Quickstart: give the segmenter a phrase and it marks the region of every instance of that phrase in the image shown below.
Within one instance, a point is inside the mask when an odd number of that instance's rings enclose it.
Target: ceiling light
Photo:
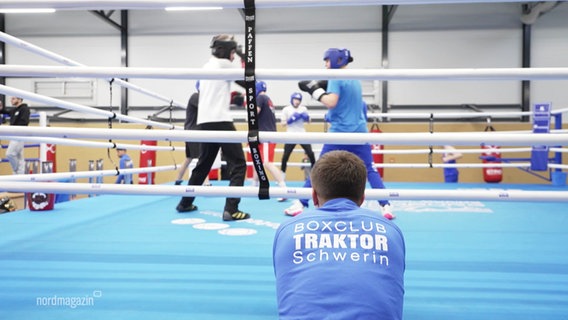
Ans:
[[[220,7],[166,7],[165,10],[168,11],[189,11],[208,10],[221,10],[224,8]]]
[[[0,9],[0,13],[52,13],[56,12],[56,10],[52,8],[39,8],[19,9],[15,8],[13,9]]]

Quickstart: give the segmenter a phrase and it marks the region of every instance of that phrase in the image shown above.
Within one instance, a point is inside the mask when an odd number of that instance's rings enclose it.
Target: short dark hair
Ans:
[[[367,178],[367,170],[365,165],[361,159],[353,153],[345,151],[338,150],[326,153],[318,159],[311,171],[311,178],[312,186],[318,195],[324,199],[345,198],[358,202],[364,195]]]

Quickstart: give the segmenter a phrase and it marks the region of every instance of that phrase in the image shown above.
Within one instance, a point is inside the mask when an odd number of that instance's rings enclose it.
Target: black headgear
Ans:
[[[234,38],[234,36],[225,34],[221,34],[216,36],[212,39],[210,47],[212,50],[212,55],[218,58],[223,59],[230,59],[230,55],[232,50],[236,51],[237,47],[237,43]]]

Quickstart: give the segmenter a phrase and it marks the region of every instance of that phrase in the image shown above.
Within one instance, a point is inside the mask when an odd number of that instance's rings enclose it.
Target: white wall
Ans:
[[[391,35],[390,54],[390,69],[427,68],[515,68],[520,66],[521,31],[517,30],[502,29],[489,32],[485,30],[472,30],[448,31],[398,32]],[[520,103],[520,86],[517,82],[507,81],[397,81],[389,84],[389,100],[391,104],[453,104],[470,103],[487,104]]]
[[[390,68],[508,68],[521,66],[521,26],[517,29],[478,30],[393,31],[390,35]],[[257,68],[282,68],[286,69],[323,68],[322,55],[326,48],[333,47],[345,47],[350,49],[355,59],[350,68],[358,69],[379,68],[381,61],[381,34],[377,32],[361,33],[335,33],[259,34],[257,38]],[[520,83],[513,81],[450,81],[427,82],[415,81],[392,81],[389,86],[389,103],[396,104],[520,103]],[[209,57],[210,35],[164,35],[160,36],[131,36],[129,40],[130,50],[130,67],[200,67]],[[106,36],[68,37],[35,37],[22,39],[89,66],[120,66],[120,37]],[[533,67],[568,67],[568,21],[563,25],[548,25],[544,17],[533,26],[532,63]],[[130,82],[180,102],[185,103],[194,89],[195,80],[152,80],[134,79]],[[552,102],[554,108],[568,108],[568,81],[533,81],[531,88],[532,103],[546,101]],[[268,92],[276,105],[288,104],[290,94],[298,89],[295,81],[267,81]],[[48,60],[8,45],[6,58],[7,64],[55,65]],[[133,106],[160,106],[164,103],[135,92],[130,92],[129,104]],[[98,91],[94,103],[100,105],[109,105],[109,88],[105,81],[99,80],[97,87]],[[7,85],[31,91],[31,79],[7,79]],[[113,104],[118,106],[120,102],[120,91],[117,87],[113,92]],[[372,90],[374,84],[366,83],[366,91]],[[308,96],[304,95],[306,104],[314,104]],[[241,43],[244,38],[242,34],[237,36]]]
[[[566,16],[560,19],[558,13],[553,10],[540,18],[533,27],[532,58],[532,63],[534,67],[568,67],[568,20]],[[531,85],[531,98],[533,103],[544,102],[552,102],[553,109],[568,108],[568,80],[561,80],[559,81],[533,81]]]
[[[121,65],[120,56],[120,40],[116,37],[93,36],[88,38],[82,37],[63,37],[51,38],[43,37],[21,38],[23,40],[46,50],[50,51],[84,65],[90,66],[111,67],[118,67]],[[54,62],[49,59],[11,45],[6,45],[6,64],[13,65],[50,65],[61,66],[60,63]],[[82,101],[73,101],[71,102],[108,106],[110,102],[110,90],[108,81],[101,79],[96,81],[97,92],[92,102]],[[8,86],[33,92],[33,82],[38,79],[23,78],[9,78],[6,82]],[[113,105],[119,105],[120,101],[120,88],[113,88]],[[41,103],[28,101],[28,104],[36,106],[42,105]]]

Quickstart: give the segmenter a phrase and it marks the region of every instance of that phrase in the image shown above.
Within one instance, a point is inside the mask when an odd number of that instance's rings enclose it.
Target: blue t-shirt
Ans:
[[[257,96],[257,106],[261,109],[258,113],[258,121],[259,131],[277,131],[276,124],[276,120],[273,103],[269,97],[265,94],[261,94]]]
[[[119,168],[121,169],[125,169],[132,168],[131,158],[128,154],[124,154],[120,157],[119,164]],[[133,183],[132,182],[132,175],[130,174],[119,174],[115,182],[117,184]]]
[[[374,211],[358,207],[353,201],[346,199],[334,199],[327,202],[319,209],[307,210],[300,215],[282,224],[276,232],[273,248],[273,259],[277,290],[278,307],[280,319],[402,319],[404,288],[405,254],[405,243],[401,230],[393,223]]]
[[[329,80],[327,90],[328,93],[334,93],[338,95],[339,99],[335,107],[330,109],[327,114],[328,119],[331,124],[329,132],[368,132],[365,111],[362,107],[363,103],[361,82],[358,80]]]
[[[452,181],[455,180],[457,180],[457,177],[459,173],[457,168],[455,167],[445,167],[444,169],[443,167],[444,175],[445,179],[448,180],[448,179]],[[454,160],[446,161],[445,163],[449,164],[453,164],[457,163],[455,159]]]

